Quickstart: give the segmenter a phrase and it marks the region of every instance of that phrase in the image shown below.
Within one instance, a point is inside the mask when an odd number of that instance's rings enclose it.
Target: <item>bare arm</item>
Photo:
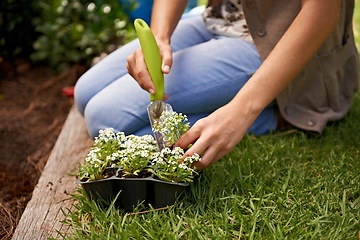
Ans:
[[[303,68],[324,42],[335,27],[339,16],[340,0],[303,0],[301,10],[287,31],[267,58],[259,69],[237,94],[232,101],[206,118],[199,120],[178,142],[176,146],[185,147],[194,142],[196,143],[186,152],[185,156],[201,153],[205,150],[201,163],[197,163],[196,168],[201,169],[212,164],[229,152],[243,137],[247,130],[252,124],[261,112],[292,80]]]
[[[155,0],[153,7],[151,23],[151,28],[154,35],[157,41],[161,41],[170,43],[170,38],[185,9],[187,4],[187,0]]]
[[[340,0],[302,0],[302,9],[286,33],[281,39],[275,48],[249,82],[238,96],[248,92],[252,94],[258,94],[255,104],[252,108],[258,106],[262,109],[275,98],[296,75],[301,71],[327,38],[334,28],[337,22],[339,13]]]

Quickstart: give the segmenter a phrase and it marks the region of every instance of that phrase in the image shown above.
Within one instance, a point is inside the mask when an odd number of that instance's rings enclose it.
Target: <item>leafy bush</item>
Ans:
[[[38,36],[36,33],[32,24],[32,20],[40,15],[40,10],[35,2],[39,0],[1,0],[0,3],[0,58],[13,59],[17,57],[26,57],[33,52],[32,44]]]
[[[35,51],[30,57],[33,61],[46,63],[52,70],[59,71],[66,69],[73,63],[89,64],[92,58],[102,52],[107,50],[112,41],[127,35],[130,25],[128,19],[117,0],[95,0],[93,2],[82,0],[56,0],[52,1],[38,1],[37,3],[42,11],[42,16],[34,20],[36,30],[41,34],[33,44]]]

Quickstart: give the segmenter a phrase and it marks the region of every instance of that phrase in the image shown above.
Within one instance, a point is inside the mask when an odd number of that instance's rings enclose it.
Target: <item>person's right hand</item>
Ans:
[[[143,53],[140,47],[132,54],[127,58],[127,64],[126,66],[129,74],[137,81],[141,88],[147,91],[151,94],[155,94],[156,90],[154,83],[152,81],[146,66]],[[156,40],[158,45],[160,54],[162,61],[162,66],[161,66],[163,74],[169,74],[172,64],[172,50],[170,44],[166,42]],[[164,99],[162,100],[167,100],[167,96],[168,95],[164,94]]]

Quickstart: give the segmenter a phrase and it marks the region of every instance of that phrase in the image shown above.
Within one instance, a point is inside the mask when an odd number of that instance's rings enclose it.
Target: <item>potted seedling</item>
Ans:
[[[95,138],[93,146],[85,159],[85,163],[80,165],[79,174],[80,178],[78,182],[85,190],[89,197],[95,200],[101,198],[108,201],[117,196],[115,203],[119,207],[130,211],[140,203],[145,206],[150,204],[155,208],[160,208],[173,204],[177,197],[181,195],[188,187],[197,173],[192,166],[193,162],[201,160],[200,156],[196,154],[190,157],[183,158],[184,150],[177,147],[173,147],[179,137],[189,129],[189,123],[184,115],[173,112],[164,112],[161,117],[162,121],[154,125],[154,131],[160,131],[163,135],[168,146],[160,152],[155,140],[151,135],[139,136],[131,135],[127,136],[122,132],[115,133],[111,128],[99,131],[99,136]]]

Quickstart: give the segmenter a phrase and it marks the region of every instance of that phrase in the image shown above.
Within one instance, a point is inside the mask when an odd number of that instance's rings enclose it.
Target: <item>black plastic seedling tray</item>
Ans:
[[[112,201],[115,197],[119,194],[115,202],[115,205],[120,208],[130,211],[140,203],[146,206],[151,204],[153,208],[160,208],[173,205],[177,198],[178,198],[189,188],[189,183],[176,183],[168,182],[156,179],[152,176],[144,178],[126,178],[113,176],[105,179],[89,181],[83,181],[79,180],[77,183],[81,185],[91,199],[96,201],[100,198],[108,202]]]

